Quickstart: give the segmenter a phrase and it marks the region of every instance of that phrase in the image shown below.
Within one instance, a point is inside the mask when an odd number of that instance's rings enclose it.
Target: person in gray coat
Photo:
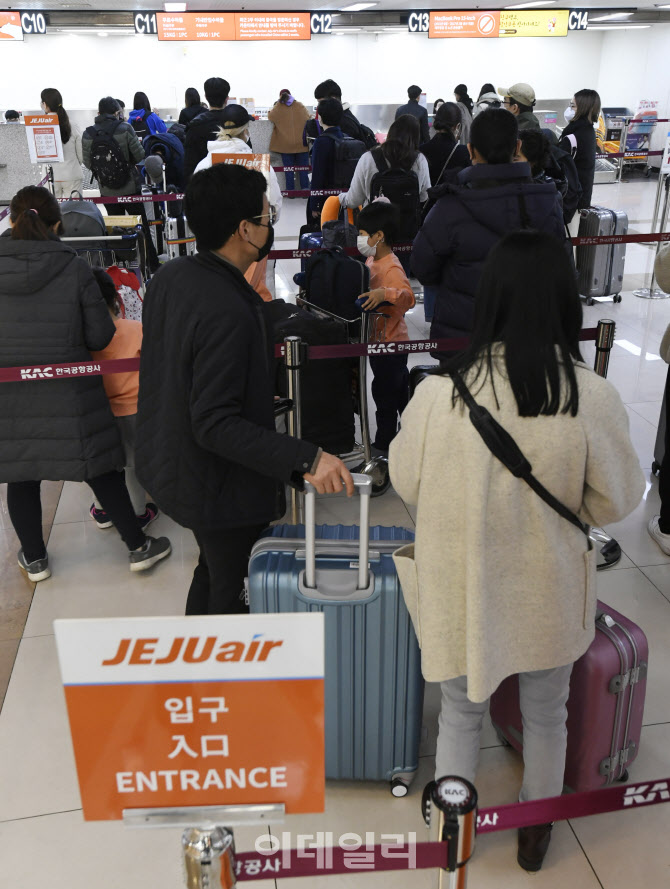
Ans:
[[[131,571],[143,571],[171,553],[169,539],[145,537],[137,519],[124,482],[124,452],[100,375],[76,377],[52,366],[71,362],[83,366],[94,365],[89,352],[104,349],[114,336],[115,326],[89,266],[56,236],[61,224],[59,204],[47,189],[30,185],[20,190],[10,203],[11,228],[0,239],[0,367],[22,366],[31,375],[33,368],[46,366],[41,378],[0,383],[0,482],[7,482],[7,504],[10,518],[21,544],[17,562],[31,581],[47,580],[51,573],[42,532],[40,492],[41,480],[87,481],[128,547]]]

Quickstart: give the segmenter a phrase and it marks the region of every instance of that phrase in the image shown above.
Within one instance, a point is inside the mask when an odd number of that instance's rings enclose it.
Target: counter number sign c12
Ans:
[[[581,30],[587,30],[588,26],[588,17],[589,11],[587,10],[574,9],[570,11],[568,23],[568,31]]]
[[[332,14],[328,13],[313,13],[310,18],[310,24],[311,34],[332,34]]]
[[[411,13],[408,18],[408,28],[411,33],[428,33],[430,24],[430,14],[426,11],[417,11]]]

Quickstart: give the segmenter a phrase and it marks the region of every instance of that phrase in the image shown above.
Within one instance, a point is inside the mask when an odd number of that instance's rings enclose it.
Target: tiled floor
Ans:
[[[8,519],[3,491],[0,504],[0,695],[9,683],[0,719],[0,885],[20,889],[106,889],[183,886],[178,830],[131,831],[116,823],[83,823],[51,622],[58,617],[181,614],[196,552],[193,536],[162,516],[154,527],[172,539],[174,554],[146,577],[129,574],[123,548],[114,531],[99,532],[88,516],[90,493],[83,485],[45,485],[44,519],[54,575],[34,590],[15,566],[16,541]],[[623,303],[604,303],[584,310],[586,327],[607,316],[618,322],[609,375],[627,406],[633,440],[649,481],[643,502],[630,517],[608,529],[619,541],[625,554],[618,568],[599,574],[599,597],[639,623],[649,636],[651,655],[642,744],[630,777],[637,782],[670,775],[670,561],[649,538],[645,523],[658,509],[657,481],[650,474],[666,366],[657,356],[660,339],[670,319],[670,301],[637,300],[629,291],[645,283],[654,253],[647,246],[629,245]],[[542,875],[532,878],[516,866],[514,837],[505,833],[480,837],[469,875],[472,889],[520,889],[527,886],[620,889],[663,889],[670,885],[669,805],[558,823]],[[290,818],[282,829],[313,834],[318,830],[386,833],[416,831],[419,839],[428,838],[419,813],[420,789],[433,772],[439,694],[436,685],[427,689],[419,774],[407,798],[392,799],[386,786],[329,783],[324,815]],[[483,805],[514,801],[520,784],[520,757],[500,745],[489,722],[484,729],[477,785]],[[411,875],[381,873],[283,882],[284,889],[356,889],[370,887],[435,889],[438,876],[425,870]],[[633,230],[648,230],[656,183],[643,181],[596,188],[595,201],[628,209]],[[413,527],[413,512],[392,490],[372,502],[371,522]],[[304,220],[304,201],[285,201],[277,246],[292,246],[292,235]],[[341,498],[318,503],[322,521],[354,521],[355,505]],[[298,262],[279,262],[275,274],[276,296],[287,297],[295,291],[292,281]],[[423,338],[427,333],[421,304],[407,315],[411,337]],[[236,830],[238,849],[250,850],[261,829]],[[592,361],[593,346],[588,344],[583,352]],[[271,880],[255,884],[264,889],[275,882]]]

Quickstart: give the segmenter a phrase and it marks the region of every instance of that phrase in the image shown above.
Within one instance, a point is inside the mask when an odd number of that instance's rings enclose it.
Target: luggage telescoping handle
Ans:
[[[352,478],[360,496],[360,511],[359,560],[357,589],[367,589],[368,585],[369,564],[369,515],[372,480],[368,475],[352,473]],[[309,483],[305,481],[305,529],[306,551],[305,586],[310,589],[316,589],[316,551],[315,488]]]

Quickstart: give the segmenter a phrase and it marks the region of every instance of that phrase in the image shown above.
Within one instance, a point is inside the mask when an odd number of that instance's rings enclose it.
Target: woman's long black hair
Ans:
[[[385,157],[392,168],[398,168],[410,171],[417,158],[420,141],[420,129],[418,121],[413,115],[405,114],[397,118],[391,125],[389,129],[387,139],[382,148]]]
[[[519,231],[507,235],[491,250],[485,264],[476,297],[474,326],[469,349],[444,367],[445,371],[457,369],[462,374],[475,370],[474,378],[469,377],[470,388],[483,375],[481,386],[493,373],[492,347],[500,342],[504,345],[504,365],[521,416],[555,415],[560,412],[576,416],[579,404],[578,387],[573,362],[583,360],[579,348],[579,336],[582,324],[582,308],[571,260],[562,242],[552,235],[535,231]]]
[[[148,115],[152,112],[152,108],[146,93],[139,91],[134,94],[133,106],[134,110],[145,110]]]
[[[41,99],[49,111],[57,114],[61,136],[62,143],[67,144],[70,139],[72,130],[68,115],[62,104],[62,96],[58,90],[54,88],[44,88],[41,93]]]

